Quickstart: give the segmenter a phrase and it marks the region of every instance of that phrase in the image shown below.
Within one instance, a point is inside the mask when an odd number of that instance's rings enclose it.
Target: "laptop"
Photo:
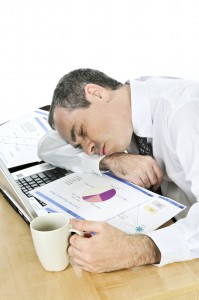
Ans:
[[[17,172],[15,168],[11,169],[8,169],[0,157],[0,190],[6,199],[9,203],[20,215],[25,221],[28,224],[36,217],[38,216],[38,212],[41,211],[45,213],[49,213],[45,209],[46,204],[43,202],[33,197],[29,192],[33,189],[40,186],[48,183],[71,173],[71,171],[64,169],[58,168],[54,166],[47,163],[42,162],[32,166],[27,166],[25,165],[17,167]]]

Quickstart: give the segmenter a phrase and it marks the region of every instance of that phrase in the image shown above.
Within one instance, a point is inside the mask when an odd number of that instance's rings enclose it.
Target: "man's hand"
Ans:
[[[152,187],[155,192],[160,186],[162,182],[163,177],[163,173],[159,166],[153,158],[149,156],[144,156],[132,154],[122,153],[115,153],[105,156],[100,162],[100,170],[109,170],[118,177],[131,182],[137,185],[146,188]]]
[[[91,272],[101,273],[102,272],[108,272],[121,269],[148,264],[159,263],[161,255],[159,250],[153,241],[148,236],[142,235],[138,235],[130,236],[117,229],[105,222],[85,221],[73,219],[71,222],[73,228],[87,232],[93,232],[97,233],[89,238],[80,236],[76,234],[70,238],[70,245],[68,249],[69,256],[72,256],[74,262],[85,270]]]

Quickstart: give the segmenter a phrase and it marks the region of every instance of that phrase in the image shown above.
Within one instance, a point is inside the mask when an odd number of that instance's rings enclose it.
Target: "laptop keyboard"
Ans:
[[[64,169],[56,167],[57,168],[55,168],[48,170],[29,176],[16,180],[17,183],[24,194],[28,197],[32,197],[32,196],[29,192],[34,189],[41,186],[51,182],[55,180],[65,176],[65,175],[70,172]],[[39,201],[43,206],[47,204],[44,203]]]

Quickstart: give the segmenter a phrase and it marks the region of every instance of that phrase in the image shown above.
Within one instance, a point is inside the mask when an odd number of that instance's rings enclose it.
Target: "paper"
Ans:
[[[121,228],[121,220],[125,218],[125,226],[127,231],[129,226],[128,224],[144,226],[148,226],[146,222],[143,220],[136,223],[137,215],[135,210],[129,211],[129,209],[141,207],[142,204],[151,203],[151,199],[158,201],[159,199],[159,195],[157,195],[130,183],[122,180],[108,173],[103,174],[103,177],[96,174],[85,173],[79,174],[73,173],[62,178],[29,192],[34,196],[47,204],[47,209],[51,209],[52,211],[63,212],[67,212],[72,216],[81,219],[105,221],[119,215],[115,220],[110,220],[117,228],[117,223]],[[131,214],[130,218],[126,212],[122,217],[120,214],[127,211]],[[178,207],[173,214],[175,214],[182,209]],[[170,218],[170,213],[168,219]]]
[[[149,197],[147,194],[136,189],[134,185],[128,185],[121,181],[115,178],[113,178],[105,174],[102,177],[96,174],[84,173],[79,174],[73,173],[60,179],[38,188],[31,192],[32,195],[47,203],[53,209],[59,211],[64,211],[68,212],[75,217],[80,218],[94,220],[107,220],[132,207],[145,201]]]
[[[116,227],[129,234],[143,233],[144,234],[152,231],[156,229],[176,215],[180,212],[185,209],[185,206],[171,199],[159,196],[160,197],[152,197],[148,200],[125,212],[107,221],[110,224]]]
[[[0,126],[0,156],[8,168],[14,167],[28,163],[39,161],[37,154],[37,146],[38,142],[51,128],[47,121],[48,117],[48,112],[38,109],[37,110],[5,123]]]

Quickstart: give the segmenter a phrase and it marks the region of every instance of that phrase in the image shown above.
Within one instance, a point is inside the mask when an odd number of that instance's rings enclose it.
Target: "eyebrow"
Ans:
[[[75,127],[75,125],[73,125],[71,129],[71,138],[73,142],[76,142]]]

